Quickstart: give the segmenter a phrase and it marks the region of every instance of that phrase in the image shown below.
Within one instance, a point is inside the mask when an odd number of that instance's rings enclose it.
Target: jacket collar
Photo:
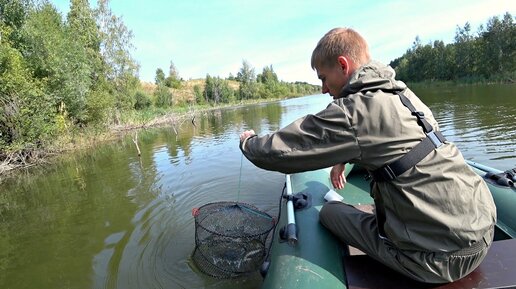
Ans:
[[[376,61],[372,61],[367,64],[362,66],[352,74],[347,85],[342,90],[339,97],[346,97],[351,94],[359,92],[375,91],[379,90],[386,91],[399,91],[403,90],[407,87],[404,82],[395,80],[395,71],[390,67]]]

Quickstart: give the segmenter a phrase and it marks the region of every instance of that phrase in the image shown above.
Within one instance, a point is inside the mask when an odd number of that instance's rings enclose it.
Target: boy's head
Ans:
[[[312,54],[311,65],[313,69],[324,67],[331,67],[338,64],[337,60],[339,56],[345,56],[350,60],[358,67],[362,66],[370,61],[369,49],[367,43],[363,37],[355,31],[349,28],[334,28],[325,34],[318,43]]]

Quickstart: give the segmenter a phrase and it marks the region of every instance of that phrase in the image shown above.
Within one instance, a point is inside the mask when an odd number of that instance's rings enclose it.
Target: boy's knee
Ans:
[[[338,207],[340,202],[329,202],[324,204],[319,213],[319,219],[322,224],[326,226],[331,220],[335,218],[335,213]]]

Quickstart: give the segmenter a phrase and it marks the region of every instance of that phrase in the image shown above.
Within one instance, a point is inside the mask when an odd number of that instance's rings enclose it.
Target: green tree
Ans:
[[[165,75],[162,69],[160,68],[159,68],[156,70],[155,83],[157,85],[165,84]]]
[[[140,82],[137,76],[138,66],[130,55],[132,34],[119,17],[114,16],[109,8],[108,0],[97,0],[98,7],[92,11],[87,0],[71,0],[69,12],[64,19],[54,6],[46,0],[0,0],[0,149],[21,150],[40,146],[58,133],[64,133],[70,129],[94,125],[106,125],[123,110],[148,106],[148,100],[139,95]],[[138,95],[138,106],[134,105]]]
[[[402,56],[392,61],[390,65],[395,68],[399,77],[405,81],[442,80],[454,80],[461,79],[469,81],[476,81],[484,79],[496,79],[508,81],[513,81],[516,76],[516,25],[511,14],[505,13],[502,19],[495,16],[489,19],[487,24],[479,27],[477,36],[472,33],[470,24],[466,23],[463,27],[457,26],[455,42],[446,45],[441,41],[434,41],[433,45],[429,44],[422,46],[418,37],[411,48]]]
[[[171,88],[174,88],[179,89],[181,86],[181,80],[179,76],[179,73],[173,61],[170,61],[169,72],[169,73],[166,79],[165,80],[165,85]]]
[[[207,102],[215,103],[216,104],[221,102],[226,103],[234,99],[235,94],[233,90],[229,86],[227,81],[218,77],[212,77],[208,74],[206,77],[204,93],[205,98]]]
[[[270,83],[276,83],[278,82],[278,78],[276,73],[275,73],[272,65],[271,65],[263,68],[263,70],[261,74],[257,75],[257,81],[265,84]]]
[[[96,23],[95,12],[90,8],[88,0],[72,0],[67,18],[67,39],[74,44],[74,54],[73,59],[76,69],[81,69],[82,74],[80,79],[73,81],[75,86],[80,88],[78,97],[81,113],[75,117],[83,123],[104,124],[108,116],[110,109],[113,105],[113,98],[109,92],[109,84],[106,82],[105,75],[107,68],[104,63],[100,48],[102,36]]]
[[[100,49],[100,43],[101,39],[99,30],[96,23],[93,10],[89,6],[88,0],[71,0],[70,10],[67,16],[67,23],[74,40],[78,41],[87,49],[88,55],[97,59],[100,55],[99,53]]]
[[[23,150],[29,147],[40,147],[55,132],[55,125],[53,117],[51,103],[41,89],[41,83],[33,79],[29,69],[24,61],[22,54],[16,49],[12,47],[9,41],[1,39],[0,42],[0,157],[4,158],[6,153],[10,151]],[[0,23],[0,33],[9,39],[10,28]]]
[[[457,66],[457,73],[459,77],[465,77],[472,76],[475,72],[476,68],[475,57],[474,36],[471,32],[471,25],[467,21],[463,28],[457,26],[455,38],[456,58],[455,62]]]
[[[237,74],[236,80],[240,82],[239,91],[239,99],[250,99],[258,97],[258,87],[256,81],[256,77],[254,69],[246,60],[243,60],[241,69]]]
[[[236,80],[242,83],[254,82],[256,79],[255,71],[254,69],[247,60],[243,60],[242,62],[242,66],[237,74]]]
[[[139,67],[135,60],[131,57],[131,52],[134,48],[131,42],[133,37],[132,31],[127,28],[120,17],[114,15],[109,7],[109,0],[97,0],[97,7],[94,12],[97,25],[98,25],[101,37],[100,50],[106,71],[104,75],[109,84],[111,93],[114,96],[115,108],[118,111],[134,108],[136,92],[141,89],[138,73]]]
[[[91,75],[93,71],[84,48],[80,42],[74,40],[66,26],[62,21],[61,16],[51,4],[47,3],[36,9],[32,10],[29,14],[21,32],[24,40],[22,52],[30,68],[33,72],[33,76],[45,83],[44,92],[51,97],[52,106],[56,109],[64,104],[69,115],[74,123],[85,123],[87,118],[86,103],[86,98],[90,90],[92,83]]]
[[[11,32],[8,34],[2,35],[2,37],[8,37],[13,48],[20,50],[22,41],[22,36],[20,32],[26,20],[28,12],[31,8],[31,0],[0,0],[0,23],[6,26],[11,28]]]
[[[454,73],[454,64],[453,59],[454,57],[451,52],[451,48],[447,47],[442,40],[436,40],[433,44],[433,49],[430,61],[434,63],[434,67],[433,76],[434,79],[443,80],[452,80]]]
[[[496,16],[489,19],[485,28],[482,25],[479,30],[480,39],[479,40],[482,52],[481,61],[481,72],[486,79],[493,74],[502,74],[507,72],[516,71],[516,24],[514,23],[512,15],[507,12],[501,20]]]
[[[285,95],[288,90],[286,86],[281,84],[278,80],[277,74],[275,73],[272,65],[263,68],[262,73],[257,75],[257,82],[260,83],[259,88],[259,94],[261,98],[269,98],[278,97],[282,95]]]
[[[174,79],[179,79],[179,72],[173,61],[171,59],[169,69],[169,74],[168,76]]]

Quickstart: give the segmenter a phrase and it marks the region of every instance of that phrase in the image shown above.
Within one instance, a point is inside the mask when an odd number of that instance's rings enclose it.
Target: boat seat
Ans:
[[[486,288],[516,288],[516,239],[509,239],[493,242],[486,257],[477,269],[465,277],[455,282],[444,284],[431,284],[421,283],[408,278],[382,264],[366,255],[346,256],[344,260],[348,289],[379,289],[384,288],[401,289],[405,288],[409,289],[455,289]]]

